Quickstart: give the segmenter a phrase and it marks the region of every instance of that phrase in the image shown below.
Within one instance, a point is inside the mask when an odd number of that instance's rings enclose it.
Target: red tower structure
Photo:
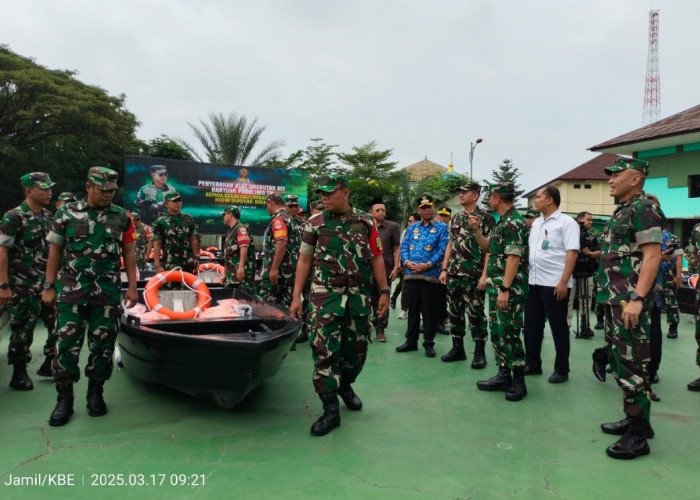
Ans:
[[[660,112],[660,83],[659,60],[659,10],[651,10],[649,13],[649,33],[648,38],[649,42],[645,86],[644,100],[643,123],[648,124],[658,120]]]

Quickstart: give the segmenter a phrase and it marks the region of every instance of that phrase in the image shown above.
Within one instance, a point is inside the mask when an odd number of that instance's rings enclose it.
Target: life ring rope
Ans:
[[[210,292],[205,282],[198,277],[190,273],[184,272],[178,267],[171,270],[164,271],[154,276],[147,282],[143,293],[146,306],[152,311],[158,312],[165,315],[171,319],[193,319],[198,317],[203,311],[211,305],[212,300]],[[198,302],[194,308],[186,311],[175,311],[167,308],[159,302],[158,292],[164,283],[180,281],[187,289],[188,289],[198,294]]]

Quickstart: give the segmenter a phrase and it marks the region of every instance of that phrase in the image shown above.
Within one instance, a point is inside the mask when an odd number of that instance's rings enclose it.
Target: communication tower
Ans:
[[[659,9],[649,11],[648,56],[646,74],[644,100],[643,123],[648,124],[658,120],[660,112],[660,83],[659,60]]]

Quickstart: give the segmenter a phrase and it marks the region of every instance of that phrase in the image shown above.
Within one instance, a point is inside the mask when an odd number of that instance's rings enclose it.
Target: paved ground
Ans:
[[[342,409],[342,426],[323,438],[312,437],[308,430],[320,411],[320,403],[311,390],[311,355],[306,345],[290,353],[278,376],[268,380],[236,410],[222,410],[170,390],[143,384],[119,370],[107,384],[105,395],[110,411],[104,418],[89,418],[84,407],[85,379],[77,385],[76,412],[68,425],[56,429],[46,423],[56,399],[52,384],[34,375],[35,390],[24,394],[8,388],[11,368],[6,364],[7,333],[0,342],[0,498],[190,498],[535,498],[675,498],[697,498],[697,451],[700,447],[700,394],[686,391],[686,383],[700,375],[695,363],[694,324],[683,314],[679,340],[664,340],[664,357],[656,390],[663,400],[652,407],[652,423],[657,435],[650,442],[652,454],[628,463],[607,458],[603,450],[616,439],[600,432],[599,423],[622,417],[621,392],[612,380],[600,384],[591,374],[591,350],[603,343],[599,332],[594,340],[572,340],[570,381],[560,385],[547,384],[546,375],[527,379],[529,395],[520,403],[505,402],[503,393],[482,393],[475,388],[476,380],[494,375],[493,352],[488,348],[489,367],[482,371],[470,370],[468,362],[445,364],[438,358],[449,349],[449,337],[438,336],[438,357],[430,360],[420,352],[397,354],[393,349],[403,341],[404,324],[393,310],[388,344],[372,343],[366,368],[355,387],[366,407],[358,413]],[[6,486],[12,480],[57,480],[57,474],[73,474],[74,486]],[[553,364],[553,346],[547,333],[543,354],[545,367]],[[143,486],[100,486],[105,482],[144,482]],[[36,346],[42,346],[46,332],[37,331]],[[36,358],[30,369],[35,372],[42,360]]]

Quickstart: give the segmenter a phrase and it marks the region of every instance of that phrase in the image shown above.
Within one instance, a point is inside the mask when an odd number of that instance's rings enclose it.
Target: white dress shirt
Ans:
[[[565,265],[567,251],[580,250],[580,230],[577,222],[557,209],[549,217],[539,216],[532,224],[529,237],[529,284],[542,286],[555,287],[561,280]],[[573,284],[573,277],[569,277],[567,287],[571,288]]]

